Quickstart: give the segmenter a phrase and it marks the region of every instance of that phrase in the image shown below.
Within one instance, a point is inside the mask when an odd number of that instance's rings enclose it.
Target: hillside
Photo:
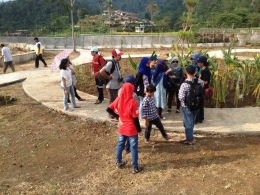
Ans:
[[[61,28],[67,28],[70,24],[70,14],[61,9],[54,3],[46,3],[49,1],[43,0],[12,0],[14,1],[2,2],[0,4],[0,21],[1,31],[7,30],[11,28],[14,29]],[[194,13],[192,22],[195,24],[199,24],[199,27],[210,27],[214,26],[233,27],[258,27],[260,22],[260,0],[199,0],[199,2],[194,10]],[[145,8],[152,2],[157,3],[157,9],[153,15],[153,21],[158,25],[159,25],[166,21],[170,30],[177,30],[181,29],[183,14],[187,9],[183,2],[184,0],[133,0],[129,1],[123,0],[113,0],[113,9],[118,10],[122,10],[128,12],[133,12],[137,13],[139,18],[151,19],[151,15]],[[100,14],[101,10],[107,7],[100,8],[98,0],[76,0],[74,7],[75,8],[74,19],[76,24],[80,18],[84,18],[85,15],[93,15]],[[68,24],[68,26],[64,26],[64,24]]]

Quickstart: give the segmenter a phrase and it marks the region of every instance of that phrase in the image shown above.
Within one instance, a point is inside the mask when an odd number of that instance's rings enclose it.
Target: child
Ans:
[[[143,165],[138,164],[138,132],[141,132],[141,128],[140,126],[138,116],[139,118],[138,106],[136,102],[133,97],[134,87],[131,83],[125,83],[122,88],[119,98],[118,96],[113,103],[107,108],[107,112],[118,119],[120,116],[120,121],[118,131],[118,142],[116,152],[116,166],[119,168],[123,167],[127,162],[124,160],[122,160],[122,153],[124,149],[127,139],[129,139],[131,153],[132,159],[132,173],[135,174],[141,172],[143,169]],[[118,114],[115,113],[117,110]]]
[[[167,135],[162,124],[156,108],[153,96],[155,91],[156,91],[156,87],[154,85],[150,84],[146,87],[146,96],[143,101],[143,114],[145,121],[146,128],[145,133],[145,143],[147,144],[151,144],[151,145],[155,144],[155,142],[150,140],[150,133],[152,128],[152,124],[155,124],[156,126],[160,131],[163,137],[167,140],[172,139],[169,135]]]
[[[191,145],[193,144],[193,132],[195,119],[198,112],[198,110],[191,111],[187,106],[186,101],[188,97],[190,89],[190,84],[189,84],[185,82],[183,83],[182,83],[179,91],[179,95],[178,96],[181,103],[183,116],[183,123],[184,123],[186,139],[179,142],[182,144]],[[199,80],[198,81],[198,83],[200,83],[202,87],[204,86],[203,82],[195,77],[196,69],[194,66],[190,65],[186,67],[186,73],[187,77],[186,81],[196,81],[195,79]]]

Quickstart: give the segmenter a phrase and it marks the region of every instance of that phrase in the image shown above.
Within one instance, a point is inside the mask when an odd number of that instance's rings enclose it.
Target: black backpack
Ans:
[[[191,81],[187,81],[183,82],[186,83],[190,84],[190,87],[189,94],[186,98],[185,100],[185,104],[191,112],[192,111],[199,110],[199,109],[202,104],[203,98],[203,88],[200,83],[199,83],[197,78]]]
[[[100,58],[101,56],[98,57],[98,62],[100,65],[100,69],[98,73],[98,77],[99,85],[104,85],[104,84],[106,85],[109,81],[109,80],[101,75],[100,70],[106,65],[108,61],[105,60],[105,63],[101,65],[100,60]],[[112,66],[110,70],[110,72],[107,72],[106,70],[106,74],[109,75],[110,75],[114,72],[115,68],[115,64],[114,60],[111,60],[112,64]]]

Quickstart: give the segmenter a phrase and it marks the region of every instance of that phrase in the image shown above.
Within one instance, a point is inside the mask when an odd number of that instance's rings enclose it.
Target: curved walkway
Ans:
[[[60,87],[59,73],[58,69],[51,74],[50,72],[50,68],[41,68],[0,75],[0,86],[5,85],[24,80],[23,85],[24,91],[32,98],[41,103],[49,108],[64,112],[70,115],[77,116],[85,120],[104,121],[108,121],[108,115],[105,110],[108,105],[108,100],[106,100],[101,104],[95,105],[94,103],[97,97],[79,91],[80,96],[87,100],[82,102],[77,101],[77,104],[82,107],[79,109],[75,109],[71,112],[63,111],[63,93]],[[205,118],[204,122],[195,126],[194,133],[206,133],[229,134],[260,134],[260,107],[251,107],[249,108],[224,108],[220,109],[214,108],[205,108]],[[184,130],[181,114],[177,114],[173,113],[163,115],[168,119],[162,121],[166,130],[177,132],[183,132]],[[91,62],[92,58],[89,50],[85,50],[79,49],[80,56],[72,61],[74,64],[79,65],[85,63]],[[211,56],[221,57],[222,51],[212,51],[208,53]],[[133,57],[137,57],[150,56],[150,54],[143,55],[130,55]],[[248,48],[247,50],[243,50],[243,52],[249,52]],[[260,50],[254,50],[254,52],[260,52]],[[122,57],[128,57],[126,54]],[[144,127],[143,123],[140,124]]]

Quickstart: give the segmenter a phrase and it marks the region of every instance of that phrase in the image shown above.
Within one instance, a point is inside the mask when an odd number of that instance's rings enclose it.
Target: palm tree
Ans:
[[[151,22],[153,20],[152,16],[153,18],[153,14],[158,8],[157,4],[154,2],[150,3],[146,8],[146,11],[147,9],[150,13],[151,17]]]

